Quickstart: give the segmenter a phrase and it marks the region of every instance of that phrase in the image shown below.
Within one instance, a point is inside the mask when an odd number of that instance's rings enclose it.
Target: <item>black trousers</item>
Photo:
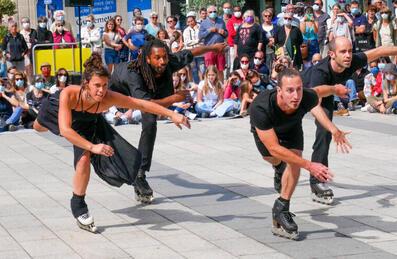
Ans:
[[[328,158],[329,148],[332,138],[331,133],[321,126],[321,125],[316,119],[315,123],[317,128],[316,131],[316,136],[315,141],[313,145],[313,151],[311,159],[312,162],[316,162],[321,163],[326,166],[328,166]],[[323,100],[322,107],[328,118],[332,121],[333,115],[333,100],[329,101],[324,103],[324,98]],[[311,175],[310,176],[310,183],[315,184],[320,182],[318,179]]]
[[[155,115],[147,113],[142,113],[142,130],[140,138],[138,150],[141,152],[142,157],[142,161],[140,169],[147,171],[150,171],[154,146],[156,137],[157,129],[157,115]]]

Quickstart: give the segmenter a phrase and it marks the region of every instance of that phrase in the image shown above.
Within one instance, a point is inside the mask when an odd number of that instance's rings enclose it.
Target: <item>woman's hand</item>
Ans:
[[[107,157],[113,156],[114,152],[113,148],[111,146],[104,144],[95,144],[97,145],[93,145],[89,151],[92,153],[100,155],[103,155]]]
[[[182,129],[182,128],[181,124],[190,129],[190,124],[187,117],[184,116],[178,113],[174,113],[170,118],[175,125],[179,128]]]

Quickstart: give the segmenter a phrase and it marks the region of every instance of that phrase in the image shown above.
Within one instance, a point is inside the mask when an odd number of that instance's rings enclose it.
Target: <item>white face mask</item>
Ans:
[[[337,18],[337,22],[339,23],[343,23],[344,22],[344,18],[339,16]]]
[[[58,78],[59,82],[64,83],[66,82],[67,78],[66,76],[62,75],[63,76],[58,76]]]
[[[143,25],[139,24],[140,25],[135,25],[135,30],[138,31],[142,31],[143,27]]]
[[[395,79],[395,75],[391,74],[386,74],[385,77],[388,81],[393,81]]]
[[[63,21],[64,20],[64,16],[58,16],[57,15],[56,20],[60,21]]]
[[[240,63],[241,68],[244,69],[248,69],[249,65],[250,64],[246,64]]]
[[[22,25],[23,29],[27,30],[30,29],[30,23],[23,23]]]
[[[240,18],[241,16],[241,12],[234,12],[234,16],[237,18]]]
[[[313,6],[313,10],[316,11],[318,11],[320,9],[319,5],[315,4]]]
[[[183,83],[186,79],[186,76],[184,75],[181,76],[181,80]]]
[[[256,65],[260,65],[262,62],[260,59],[254,58],[254,64]]]
[[[389,15],[387,14],[381,14],[381,16],[383,20],[387,20],[389,17]]]
[[[45,27],[46,29],[46,23],[39,23],[39,27],[44,29]]]

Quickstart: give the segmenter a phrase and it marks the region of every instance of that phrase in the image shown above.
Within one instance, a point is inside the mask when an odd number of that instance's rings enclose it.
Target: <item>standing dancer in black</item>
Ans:
[[[357,69],[365,67],[369,63],[382,57],[387,56],[397,56],[397,46],[388,47],[384,46],[369,50],[364,52],[352,53],[353,48],[350,40],[345,37],[337,37],[329,43],[329,56],[319,61],[319,63],[305,71],[303,77],[304,87],[310,88],[322,85],[332,85],[341,84],[345,85],[346,81],[354,74]],[[311,161],[321,163],[328,167],[328,157],[329,147],[332,137],[330,133],[316,120],[315,122],[317,127],[315,141],[313,145],[313,151]],[[313,201],[315,201],[326,204],[332,204],[334,195],[333,192],[326,183],[318,180],[311,175],[310,180]],[[334,104],[334,97],[331,95],[321,100],[321,106],[329,119],[332,121]]]
[[[172,74],[177,71],[190,64],[195,56],[200,56],[207,52],[213,51],[218,52],[224,51],[226,44],[222,43],[206,46],[197,47],[189,50],[185,50],[175,53],[170,53],[169,48],[161,41],[157,39],[152,39],[145,43],[137,59],[128,63],[121,63],[115,66],[110,81],[110,89],[136,98],[149,100],[165,107],[169,107],[173,103],[184,101],[189,101],[191,98],[189,90],[185,90],[174,93]],[[137,200],[146,203],[150,203],[153,199],[153,191],[146,180],[146,172],[150,171],[153,152],[157,129],[157,116],[149,113],[142,113],[142,130],[138,148],[142,155],[142,163],[135,182],[135,189]]]
[[[74,164],[76,172],[73,178],[73,196],[71,200],[71,207],[72,213],[80,227],[91,232],[96,232],[93,217],[89,214],[87,205],[84,200],[90,176],[90,161],[98,176],[111,185],[119,187],[124,183],[131,185],[134,183],[141,161],[141,156],[138,150],[121,137],[103,118],[102,113],[112,106],[131,109],[138,109],[146,112],[169,117],[180,129],[182,124],[190,128],[187,118],[171,111],[155,103],[130,97],[108,90],[109,73],[103,65],[99,54],[93,53],[91,57],[84,63],[85,69],[82,86],[69,86],[60,92],[50,96],[42,105],[37,119],[34,124],[34,129],[41,132],[49,130],[53,133],[64,137],[74,145]]]

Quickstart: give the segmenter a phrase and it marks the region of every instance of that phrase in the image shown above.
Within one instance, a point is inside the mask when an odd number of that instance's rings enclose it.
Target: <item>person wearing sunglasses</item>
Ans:
[[[273,13],[272,9],[268,8],[269,9],[266,9],[262,12],[262,16],[263,22],[261,26],[262,34],[262,39],[267,38],[268,43],[263,48],[264,53],[265,51],[265,61],[268,68],[271,68],[273,64],[273,60],[275,59],[275,53],[274,36],[276,29],[276,25],[272,24]]]
[[[150,19],[149,23],[145,26],[146,31],[154,37],[156,37],[157,33],[160,29],[164,29],[164,28],[163,24],[159,22],[158,15],[156,12],[152,12],[150,15]]]
[[[55,92],[60,91],[67,87],[69,84],[69,75],[68,71],[64,68],[59,68],[56,75],[56,83],[51,87],[49,92],[52,94],[57,93]]]
[[[203,41],[204,45],[210,45],[218,43],[224,43],[228,35],[224,21],[218,17],[215,5],[211,5],[207,7],[208,18],[201,23],[199,33],[199,37],[200,41]],[[206,66],[212,65],[216,65],[218,73],[219,80],[224,81],[223,73],[226,64],[225,53],[208,52],[210,53],[206,53],[204,57]]]

